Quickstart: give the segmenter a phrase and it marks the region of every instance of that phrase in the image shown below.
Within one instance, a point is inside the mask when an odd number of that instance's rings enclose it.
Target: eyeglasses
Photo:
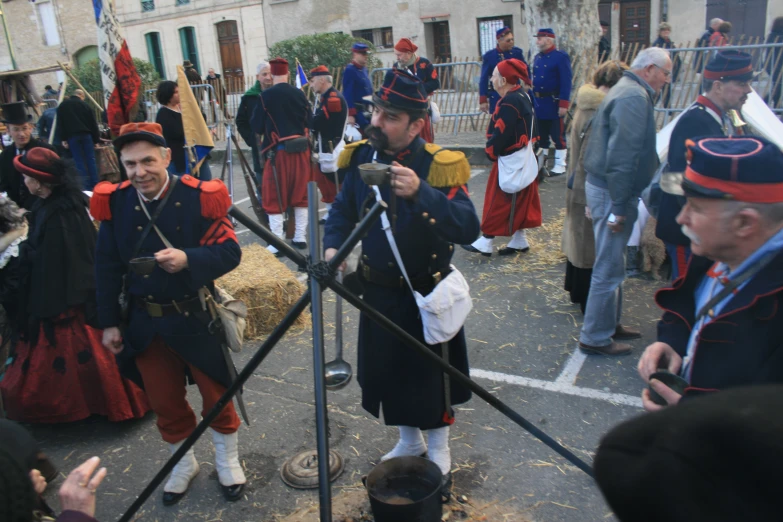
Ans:
[[[672,75],[672,71],[671,70],[667,70],[660,66],[656,64],[652,64],[656,67],[662,71],[667,78],[671,76]]]

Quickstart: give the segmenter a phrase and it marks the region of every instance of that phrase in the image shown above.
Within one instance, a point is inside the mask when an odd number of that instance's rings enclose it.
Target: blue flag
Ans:
[[[296,81],[296,87],[301,89],[308,84],[308,80],[306,75],[301,65],[297,58],[296,62],[297,66]]]

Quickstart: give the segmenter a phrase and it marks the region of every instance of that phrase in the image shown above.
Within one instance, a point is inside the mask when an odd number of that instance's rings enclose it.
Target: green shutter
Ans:
[[[200,67],[198,51],[195,32],[195,27],[184,27],[179,30],[181,45],[183,56],[183,60],[189,60],[192,62],[199,74],[204,74]]]
[[[162,54],[162,48],[160,42],[160,37],[159,33],[149,33],[145,35],[149,60],[153,65],[161,78],[161,79],[166,80],[165,67]]]
[[[179,31],[181,46],[183,56],[183,60],[190,60],[189,53],[189,49],[186,32],[187,28],[181,28]]]

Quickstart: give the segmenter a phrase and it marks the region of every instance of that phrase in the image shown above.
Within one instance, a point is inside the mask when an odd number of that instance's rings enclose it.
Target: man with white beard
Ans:
[[[654,300],[665,311],[658,326],[657,341],[646,348],[637,367],[641,377],[660,397],[654,402],[647,388],[642,392],[643,405],[649,412],[676,404],[683,398],[740,386],[783,382],[783,218],[783,152],[775,145],[760,137],[700,137],[688,142],[686,154],[689,160],[685,172],[664,174],[660,186],[668,193],[687,196],[687,201],[676,220],[691,242],[692,258],[684,277],[677,280],[673,287],[660,290]],[[688,383],[682,395],[664,384],[655,373],[662,369],[678,375]]]

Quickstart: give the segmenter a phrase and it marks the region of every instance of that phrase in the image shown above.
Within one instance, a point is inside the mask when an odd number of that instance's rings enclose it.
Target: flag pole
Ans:
[[[69,68],[58,61],[57,63],[60,67],[73,82],[84,92],[86,97],[94,104],[99,111],[103,111],[104,109],[90,94],[70,71]]]

